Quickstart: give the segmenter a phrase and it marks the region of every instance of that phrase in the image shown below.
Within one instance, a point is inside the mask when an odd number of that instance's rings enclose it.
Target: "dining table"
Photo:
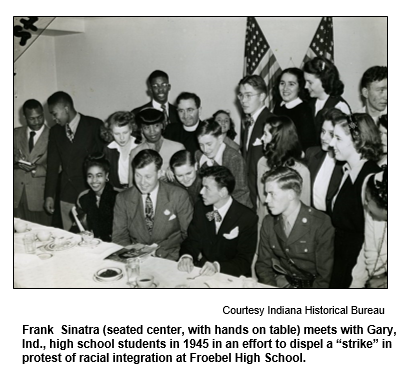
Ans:
[[[124,262],[108,259],[110,255],[124,247],[114,243],[97,240],[91,245],[83,243],[81,235],[72,233],[58,228],[49,227],[14,218],[14,225],[24,223],[28,226],[26,230],[18,232],[14,229],[14,288],[134,288],[134,284],[129,284]],[[263,288],[271,287],[257,282],[249,278],[232,276],[222,273],[217,273],[211,276],[199,276],[200,268],[194,267],[190,273],[179,271],[177,267],[177,262],[157,257],[151,254],[140,258],[140,275],[151,275],[154,279],[154,288],[244,288],[248,287]],[[100,281],[95,274],[104,269],[121,270],[123,275],[116,280]],[[35,253],[26,253],[23,239],[28,232],[35,235]],[[67,242],[64,249],[53,248],[50,242],[55,239]],[[41,231],[50,232],[52,237],[50,241],[42,241],[38,240],[38,233],[41,237]]]

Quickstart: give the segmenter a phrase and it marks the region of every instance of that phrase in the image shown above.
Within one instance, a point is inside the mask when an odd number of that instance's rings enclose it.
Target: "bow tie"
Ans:
[[[221,222],[222,218],[218,211],[216,210],[206,213],[206,216],[209,221],[211,221],[215,219],[215,222]]]

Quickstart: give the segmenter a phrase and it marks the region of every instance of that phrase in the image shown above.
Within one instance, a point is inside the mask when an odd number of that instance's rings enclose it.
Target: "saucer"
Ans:
[[[139,287],[136,283],[135,281],[133,284],[129,284],[131,287],[131,285],[134,286],[130,288],[150,289],[158,288],[159,284],[156,280],[152,283],[151,287]]]
[[[97,238],[95,238],[88,242],[82,241],[77,244],[81,247],[91,247],[91,248],[95,247],[101,243],[101,240]]]
[[[71,240],[67,240],[62,244],[57,246],[54,241],[52,241],[43,246],[44,250],[49,251],[61,251],[69,249],[75,246],[76,246],[76,242],[75,242]]]

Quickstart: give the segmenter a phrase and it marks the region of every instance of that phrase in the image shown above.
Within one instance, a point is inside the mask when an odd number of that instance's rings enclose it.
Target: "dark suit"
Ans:
[[[55,197],[60,166],[62,168],[61,177],[60,200],[68,203],[75,204],[79,194],[86,189],[86,183],[83,168],[84,159],[90,154],[103,151],[103,144],[100,135],[100,128],[103,124],[101,120],[88,116],[82,114],[72,143],[67,137],[65,127],[58,124],[54,125],[50,131],[48,149],[47,172],[45,188],[45,197]]]
[[[177,107],[169,103],[169,111],[168,109],[169,123],[167,124],[179,123],[180,121],[179,117],[178,116]],[[135,115],[141,111],[142,109],[149,108],[153,108],[153,105],[151,100],[150,102],[134,109],[131,112]],[[163,134],[165,137],[165,130]]]
[[[205,214],[213,210],[213,206],[205,206],[202,201],[196,202],[193,219],[188,229],[188,236],[181,246],[180,255],[187,254],[193,256],[193,262],[196,266],[201,267],[208,261],[213,262],[215,261],[219,263],[221,272],[229,275],[238,276],[243,275],[251,277],[251,266],[257,243],[257,223],[258,219],[252,210],[239,203],[234,199],[220,226],[217,234],[216,232],[215,221],[209,221]],[[234,239],[227,239],[225,235],[229,235],[237,226],[239,229],[239,233]]]
[[[185,147],[185,149],[193,154],[200,149],[197,137],[195,132],[189,132],[184,129],[183,125],[180,121],[179,123],[171,124],[169,128],[165,132],[164,137],[170,140],[182,143]],[[202,121],[199,121],[198,127],[202,124]]]
[[[192,218],[193,210],[187,191],[177,186],[161,181],[160,180],[154,215],[154,224],[152,234],[149,235],[145,220],[142,195],[135,186],[123,191],[117,195],[114,211],[112,242],[125,246],[139,242],[140,243],[149,245],[155,243],[161,247],[156,251],[156,256],[173,260],[177,260],[179,256],[180,243],[187,237],[187,229]]]
[[[295,222],[288,238],[286,237],[283,227],[282,216],[277,216],[267,215],[263,222],[260,234],[259,252],[258,259],[256,263],[256,272],[260,282],[272,285],[277,285],[276,280],[276,276],[281,274],[276,267],[281,267],[287,274],[291,278],[302,278],[303,274],[288,262],[288,256],[302,270],[316,276],[312,286],[314,288],[328,288],[333,266],[334,242],[334,229],[331,223],[329,216],[306,205],[301,202],[301,207]]]
[[[263,134],[264,126],[267,118],[273,115],[266,106],[259,115],[254,125],[252,126],[253,128],[249,142],[247,151],[246,152],[247,130],[244,131],[242,147],[242,154],[245,160],[247,169],[247,174],[248,186],[250,193],[250,198],[253,205],[253,209],[256,209],[257,203],[258,194],[257,185],[257,165],[259,160],[263,155],[263,146],[260,140]]]
[[[311,180],[311,193],[313,192],[314,183],[317,175],[325,159],[327,152],[323,151],[319,146],[309,148],[306,152],[306,156],[307,166],[310,172]],[[331,203],[333,198],[337,192],[343,175],[343,171],[342,167],[345,162],[336,160],[336,163],[328,186],[326,198],[326,208],[327,210],[331,208]],[[313,207],[313,195],[311,194],[311,203]]]

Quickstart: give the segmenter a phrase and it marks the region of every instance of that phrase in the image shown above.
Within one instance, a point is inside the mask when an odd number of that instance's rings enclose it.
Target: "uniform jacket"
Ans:
[[[52,127],[49,134],[48,156],[47,163],[47,172],[45,188],[45,197],[55,197],[58,178],[60,167],[62,170],[61,175],[60,200],[74,204],[79,194],[86,189],[86,185],[83,167],[84,159],[90,154],[103,151],[103,143],[100,137],[100,128],[103,124],[101,120],[88,116],[82,114],[72,143],[67,137],[65,127],[57,124]]]
[[[316,276],[315,280],[313,284],[313,288],[328,288],[333,266],[334,242],[334,229],[328,216],[322,212],[316,210],[301,203],[301,208],[295,223],[287,239],[282,225],[282,216],[275,216],[269,215],[265,217],[260,233],[259,254],[256,266],[256,272],[259,279],[262,283],[276,285],[276,276],[281,274],[273,269],[278,265],[287,272],[289,276],[302,278],[302,274],[293,266],[289,264],[286,254],[299,268]]]
[[[144,216],[144,207],[141,194],[135,185],[117,195],[114,211],[113,231],[112,242],[125,246],[138,242],[149,245],[155,243],[160,246],[156,253],[157,256],[173,260],[177,260],[179,256],[180,243],[187,237],[187,229],[192,218],[193,210],[187,191],[177,186],[161,181],[160,180],[157,198],[157,202],[154,214],[154,227],[151,235],[149,235]]]
[[[15,162],[13,174],[14,188],[13,196],[14,202],[14,208],[17,208],[20,202],[24,187],[25,187],[29,211],[43,211],[45,182],[47,167],[47,152],[49,133],[49,128],[45,125],[43,132],[36,142],[31,153],[29,153],[27,132],[28,126],[24,126],[14,129],[14,135],[13,146],[16,151],[20,150],[29,162],[32,162],[40,156],[39,160],[37,162],[36,172],[33,177],[32,172],[26,172],[19,168]]]
[[[251,276],[251,264],[256,250],[257,238],[257,217],[252,210],[246,207],[235,200],[233,200],[232,204],[227,212],[217,233],[216,234],[215,221],[209,221],[205,214],[213,210],[213,206],[205,206],[202,201],[198,201],[195,206],[194,216],[188,230],[188,237],[183,243],[180,250],[180,255],[188,254],[193,257],[193,261],[196,266],[202,267],[207,261],[211,262],[215,261],[219,263],[221,273],[237,276],[243,275],[247,276]],[[237,237],[231,238],[231,236],[236,234],[236,228],[239,229]]]

